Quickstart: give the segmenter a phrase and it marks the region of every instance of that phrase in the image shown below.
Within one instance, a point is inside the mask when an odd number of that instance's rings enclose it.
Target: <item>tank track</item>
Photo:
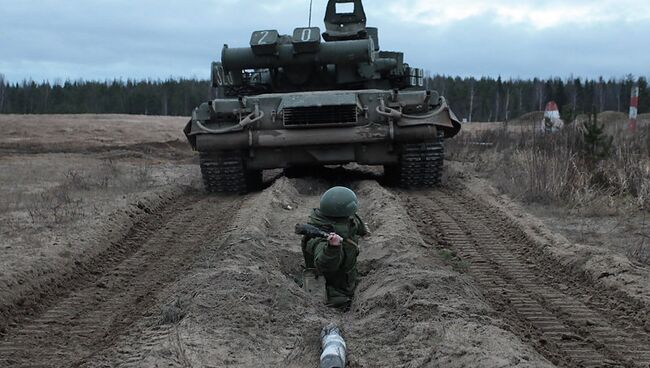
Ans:
[[[200,157],[200,164],[205,190],[212,193],[236,193],[243,194],[260,188],[262,184],[262,171],[246,170],[244,158],[244,154],[239,152],[227,152],[229,153],[211,154],[202,153]]]
[[[385,168],[385,173],[388,179],[394,184],[404,188],[432,188],[440,185],[442,179],[444,160],[444,155],[443,138],[441,137],[435,141],[415,144],[405,144],[401,146],[399,163]]]

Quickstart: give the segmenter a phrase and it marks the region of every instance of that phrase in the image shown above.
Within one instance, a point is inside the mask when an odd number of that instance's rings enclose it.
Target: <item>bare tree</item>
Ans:
[[[510,97],[510,89],[509,87],[506,91],[505,110],[505,122],[507,123],[509,119],[509,115]]]
[[[433,78],[430,72],[429,70],[425,71],[425,87],[427,90],[431,90],[432,88],[432,84]]]
[[[572,116],[575,116],[577,108],[578,89],[577,88],[575,80],[572,75],[567,83],[567,87],[569,98],[570,99]]]
[[[168,114],[168,98],[166,90],[163,94],[162,99],[162,114],[163,116],[167,116]]]
[[[497,89],[496,93],[495,104],[495,122],[499,121],[500,107],[500,99],[501,99],[499,90]]]
[[[2,113],[4,105],[5,97],[6,86],[5,82],[5,78],[3,74],[1,72],[0,74],[0,113]]]
[[[542,109],[543,100],[545,96],[545,87],[543,82],[541,81],[536,81],[535,88],[535,95],[538,105],[538,111],[541,111]]]
[[[468,120],[471,124],[472,120],[472,116],[474,107],[474,99],[476,94],[475,91],[474,80],[472,79],[470,83],[470,100],[468,118]]]
[[[599,112],[603,112],[604,110],[604,85],[604,81],[602,77],[600,77],[598,83],[597,88],[599,104]]]

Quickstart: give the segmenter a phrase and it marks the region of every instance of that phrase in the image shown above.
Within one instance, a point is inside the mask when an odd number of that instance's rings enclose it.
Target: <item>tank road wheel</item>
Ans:
[[[414,144],[405,144],[400,147],[400,162],[396,165],[385,165],[385,175],[389,183],[405,188],[430,188],[440,186],[443,171],[444,157],[443,139],[441,138],[434,142],[430,142]]]
[[[217,154],[210,154],[202,153],[200,159],[200,165],[205,189],[209,192],[214,193],[239,193],[241,194],[258,189],[262,183],[262,171],[258,170],[246,170],[243,152],[226,152]]]

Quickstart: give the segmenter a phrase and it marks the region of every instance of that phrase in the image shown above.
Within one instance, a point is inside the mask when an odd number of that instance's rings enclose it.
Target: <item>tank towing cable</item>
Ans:
[[[258,121],[264,118],[265,115],[264,112],[259,109],[259,104],[256,103],[254,106],[254,111],[249,114],[245,117],[239,121],[239,123],[230,127],[225,128],[221,129],[213,129],[206,127],[199,119],[194,119],[198,127],[203,130],[209,133],[218,134],[240,131],[244,129],[245,127]]]
[[[431,119],[443,111],[445,107],[442,106],[428,114],[424,115],[413,115],[405,114],[398,110],[390,107],[386,106],[384,99],[380,97],[380,104],[376,108],[376,112],[380,115],[386,117],[390,119],[399,120],[403,118],[409,119],[424,120]]]

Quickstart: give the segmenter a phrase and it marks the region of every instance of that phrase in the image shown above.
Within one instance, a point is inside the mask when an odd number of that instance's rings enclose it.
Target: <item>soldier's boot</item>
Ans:
[[[307,268],[303,273],[303,287],[306,292],[310,295],[326,304],[327,302],[327,294],[325,277],[317,273],[315,269],[311,268]]]

